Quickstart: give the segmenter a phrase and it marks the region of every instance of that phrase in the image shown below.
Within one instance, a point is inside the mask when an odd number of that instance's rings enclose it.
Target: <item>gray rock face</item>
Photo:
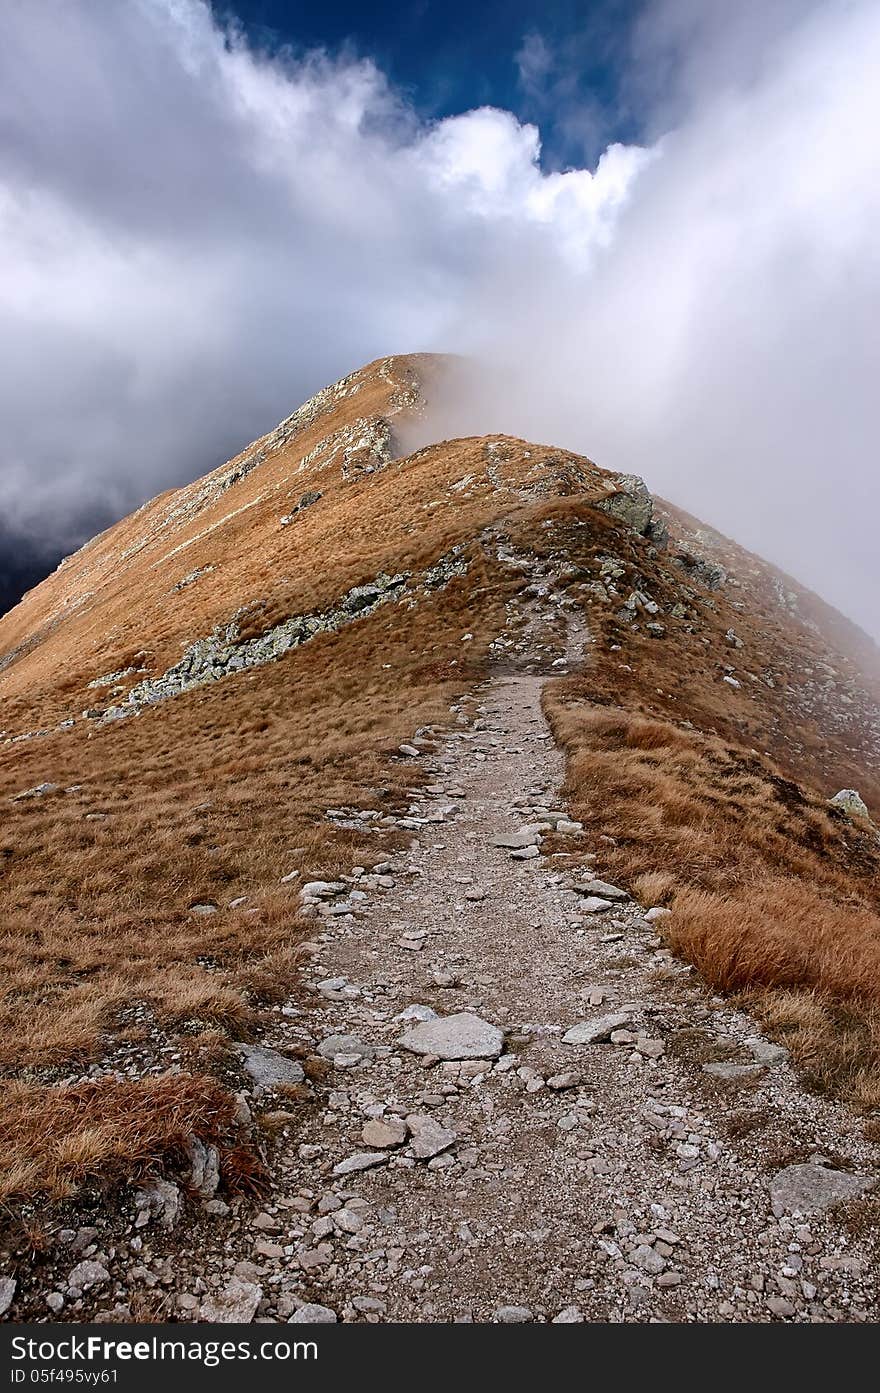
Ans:
[[[840,809],[849,817],[870,818],[869,810],[856,789],[842,789],[829,800],[830,806]]]
[[[631,1021],[631,1016],[625,1012],[607,1013],[579,1023],[569,1029],[562,1037],[563,1043],[575,1045],[588,1045],[609,1040],[612,1032],[627,1027]]]
[[[256,1086],[257,1092],[280,1085],[301,1083],[304,1078],[304,1072],[300,1063],[276,1051],[258,1046],[240,1044],[237,1048],[243,1060],[244,1069]]]
[[[158,1221],[163,1228],[169,1229],[173,1228],[179,1216],[181,1204],[181,1193],[179,1187],[172,1182],[162,1179],[158,1179],[136,1192],[134,1201],[137,1212],[135,1227],[140,1228],[145,1226],[153,1219]]]
[[[208,1199],[214,1195],[219,1185],[220,1178],[218,1149],[213,1145],[205,1145],[199,1138],[192,1136],[187,1143],[187,1154],[191,1167],[191,1177],[190,1182],[200,1197]]]
[[[238,1277],[233,1277],[221,1291],[203,1302],[200,1313],[201,1321],[212,1323],[251,1323],[255,1315],[263,1294],[262,1287]]]
[[[403,1035],[399,1041],[401,1046],[414,1053],[425,1055],[435,1055],[444,1060],[457,1060],[498,1058],[503,1046],[503,1033],[498,1027],[469,1012],[463,1012],[421,1023]]]
[[[651,524],[653,513],[653,501],[651,495],[644,482],[639,476],[625,474],[615,475],[615,481],[620,491],[597,505],[599,509],[642,535],[646,534]]]
[[[287,1323],[337,1323],[337,1315],[332,1309],[317,1303],[306,1303],[297,1310],[289,1319]]]
[[[874,1182],[873,1177],[848,1173],[814,1164],[800,1164],[787,1167],[774,1175],[770,1183],[770,1196],[773,1204],[785,1210],[803,1213],[821,1212],[842,1201],[856,1197],[865,1192]]]
[[[133,716],[143,708],[235,673],[273,662],[318,634],[335,632],[348,623],[372,614],[379,606],[399,599],[420,583],[432,588],[444,585],[455,575],[465,573],[469,563],[457,556],[461,547],[456,547],[420,577],[413,579],[409,572],[393,575],[381,574],[368,584],[354,587],[343,595],[333,609],[293,616],[264,633],[250,639],[241,638],[240,621],[246,617],[246,610],[241,610],[188,648],[179,661],[158,677],[145,679],[135,685],[120,704],[109,708],[103,714],[104,722]]]
[[[0,1280],[0,1315],[3,1315],[9,1308],[14,1298],[17,1287],[17,1282],[15,1278],[7,1277],[2,1277]]]

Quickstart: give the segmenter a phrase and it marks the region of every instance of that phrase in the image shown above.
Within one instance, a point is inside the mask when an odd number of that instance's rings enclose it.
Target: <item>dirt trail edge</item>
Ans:
[[[567,857],[536,851],[550,823],[577,841],[556,794],[564,771],[541,710],[542,675],[497,676],[453,711],[454,725],[421,760],[433,778],[410,809],[415,835],[409,853],[393,858],[383,896],[323,905],[308,982],[327,1007],[320,1018],[289,1019],[266,1044],[312,1043],[330,1067],[324,1106],[276,1152],[275,1199],[256,1220],[250,1258],[238,1242],[233,1281],[260,1288],[262,1311],[275,1319],[400,1321],[859,1320],[877,1316],[867,1192],[876,1179],[877,1149],[864,1141],[858,1119],[801,1091],[782,1049],[757,1035],[755,1023],[708,993],[694,972],[664,950],[645,909],[612,887],[591,884],[589,871],[566,869]]]

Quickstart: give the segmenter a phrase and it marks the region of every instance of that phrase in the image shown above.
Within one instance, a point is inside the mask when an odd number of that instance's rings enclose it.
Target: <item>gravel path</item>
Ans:
[[[291,1204],[300,1230],[274,1272],[238,1266],[239,1274],[261,1284],[283,1320],[305,1299],[350,1320],[851,1320],[877,1317],[871,1250],[857,1237],[866,1199],[831,1213],[816,1206],[855,1193],[874,1179],[878,1151],[864,1141],[857,1120],[801,1091],[781,1049],[758,1037],[754,1023],[707,993],[694,972],[664,951],[643,909],[628,899],[586,889],[589,871],[573,875],[566,855],[529,855],[492,843],[542,822],[542,810],[557,813],[562,764],[541,712],[542,676],[516,675],[494,681],[463,707],[429,763],[434,778],[412,815],[430,819],[393,870],[394,886],[355,917],[341,915],[316,939],[311,982],[328,1006],[321,1026],[320,1053],[335,1057],[324,1112],[279,1155],[281,1188],[291,1197],[262,1217],[277,1224],[278,1249],[290,1244]],[[493,1059],[437,1060],[398,1045],[405,1031],[426,1032],[412,1007],[427,1007],[441,1018],[467,1011],[505,1032]],[[566,1043],[565,1033],[586,1021],[578,1035],[595,1043]]]

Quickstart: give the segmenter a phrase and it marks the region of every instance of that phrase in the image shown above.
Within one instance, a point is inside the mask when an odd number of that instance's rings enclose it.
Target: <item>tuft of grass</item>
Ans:
[[[232,1131],[235,1099],[215,1081],[207,1078],[180,1074],[126,1081],[109,1080],[60,1088],[15,1082],[6,1083],[0,1115],[0,1202],[5,1204],[41,1194],[55,1200],[69,1198],[81,1185],[95,1183],[103,1187],[135,1171],[160,1166],[168,1157],[181,1152],[190,1136],[221,1144]]]

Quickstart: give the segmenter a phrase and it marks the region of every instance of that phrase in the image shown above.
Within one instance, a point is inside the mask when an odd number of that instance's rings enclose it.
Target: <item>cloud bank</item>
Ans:
[[[451,431],[504,429],[577,448],[607,467],[641,472],[653,487],[798,574],[875,633],[877,468],[880,185],[875,132],[880,128],[880,12],[871,0],[728,5],[667,0],[649,5],[633,39],[627,90],[643,115],[644,143],[607,148],[594,170],[542,171],[539,132],[503,110],[480,109],[425,126],[368,60],[260,53],[218,26],[202,0],[129,0],[107,7],[80,0],[9,0],[0,59],[0,395],[0,508],[7,532],[68,545],[155,492],[206,470],[273,424],[317,387],[376,355],[429,348],[477,354],[484,366],[479,397],[449,403],[442,425]],[[558,59],[533,36],[528,81],[564,91]]]

